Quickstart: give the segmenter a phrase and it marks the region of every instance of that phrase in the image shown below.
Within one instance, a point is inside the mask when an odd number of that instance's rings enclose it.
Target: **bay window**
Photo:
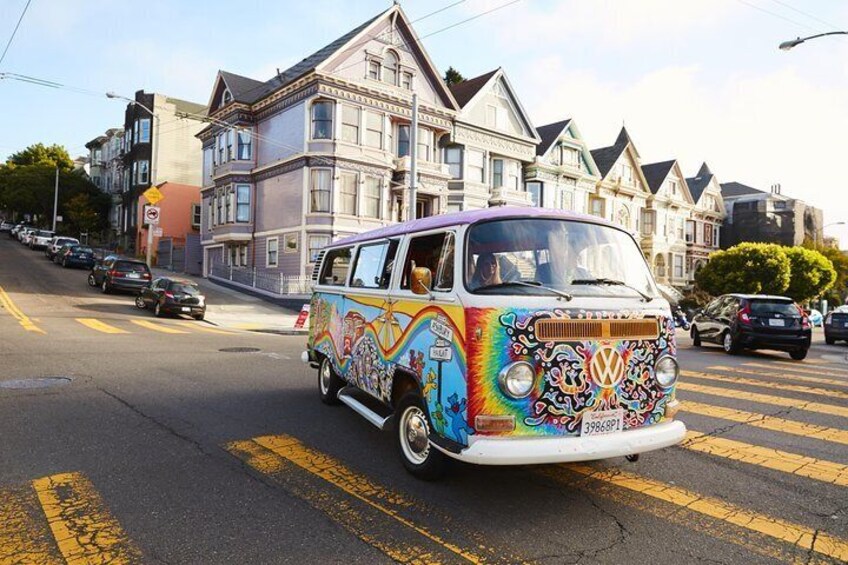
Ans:
[[[381,114],[370,112],[366,112],[366,130],[365,145],[373,148],[382,149],[383,145],[383,134],[384,120]]]
[[[232,223],[234,219],[234,215],[233,198],[234,195],[232,190],[230,190],[225,192],[225,221],[228,223]]]
[[[508,161],[506,164],[507,175],[506,186],[511,189],[516,191],[521,189],[520,174],[520,164],[515,161]]]
[[[250,222],[250,205],[251,189],[250,185],[244,184],[236,185],[236,222]]]
[[[432,135],[433,135],[432,131],[426,128],[418,127],[417,151],[418,150],[417,158],[424,161],[431,161]]]
[[[318,140],[321,139],[327,140],[332,138],[332,133],[333,103],[329,101],[317,101],[312,106],[312,139]]]
[[[492,159],[492,180],[491,184],[493,188],[499,188],[503,186],[504,174],[504,159]]]
[[[347,105],[342,105],[342,140],[351,143],[359,143],[360,115],[360,108]]]
[[[398,157],[404,157],[409,155],[410,151],[410,125],[398,125],[398,142],[397,153]]]
[[[147,184],[149,181],[149,160],[142,160],[138,162],[138,184]]]
[[[238,151],[237,158],[240,160],[252,160],[252,133],[249,131],[239,131],[237,135],[238,137]]]
[[[338,210],[339,214],[356,215],[357,190],[358,178],[356,173],[341,173],[340,196]]]
[[[466,167],[467,179],[473,181],[483,183],[485,178],[485,169],[484,164],[485,160],[484,153],[480,151],[468,149],[465,153],[466,161]]]
[[[331,239],[329,235],[310,235],[308,239],[308,252],[309,262],[311,263],[315,262],[320,251],[330,243]]]
[[[362,211],[362,216],[370,218],[380,218],[381,192],[381,178],[369,176],[365,178],[363,194]]]
[[[311,171],[310,186],[310,191],[311,195],[310,202],[310,212],[330,212],[331,179],[331,170],[327,169],[314,169]]]
[[[145,118],[138,121],[138,128],[140,129],[138,142],[143,143],[150,143],[150,128],[151,122],[149,118]]]
[[[444,158],[446,163],[447,163],[451,178],[458,179],[462,178],[462,147],[458,146],[453,146],[445,148],[445,154]]]
[[[234,150],[233,146],[234,138],[234,133],[232,129],[228,129],[226,133],[226,157],[227,161],[233,160],[234,156]]]
[[[543,183],[536,181],[526,182],[527,191],[530,195],[533,206],[539,207],[543,206]]]

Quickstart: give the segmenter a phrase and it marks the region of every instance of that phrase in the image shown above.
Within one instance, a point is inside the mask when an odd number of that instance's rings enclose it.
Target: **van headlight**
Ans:
[[[677,380],[679,373],[679,368],[678,364],[674,358],[669,356],[665,356],[660,358],[655,367],[655,373],[657,380],[662,387],[666,388],[672,386]]]
[[[501,390],[508,396],[516,399],[520,399],[528,396],[533,389],[535,382],[535,372],[532,366],[528,362],[520,361],[511,364],[503,368],[500,373],[498,379]]]

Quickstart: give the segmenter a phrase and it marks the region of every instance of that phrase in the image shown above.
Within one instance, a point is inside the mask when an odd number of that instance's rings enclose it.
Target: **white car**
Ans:
[[[34,250],[45,249],[55,236],[55,232],[48,230],[36,230],[32,235],[28,244],[30,248]]]
[[[26,228],[21,230],[18,234],[18,238],[21,243],[25,245],[28,245],[32,235],[38,229],[34,228]]]
[[[70,244],[79,244],[79,240],[75,238],[62,236],[54,236],[45,249],[45,255],[48,260],[53,260],[58,251],[63,245]]]

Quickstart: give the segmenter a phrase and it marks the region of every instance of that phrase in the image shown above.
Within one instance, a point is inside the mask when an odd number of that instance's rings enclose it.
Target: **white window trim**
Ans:
[[[337,122],[336,118],[337,110],[337,103],[330,99],[324,98],[317,98],[313,100],[309,106],[308,120],[309,128],[309,141],[326,142],[334,141],[335,137],[335,126]],[[314,107],[320,103],[329,103],[331,108],[330,113],[330,138],[314,138]]]
[[[266,267],[279,267],[279,237],[267,237],[266,240]],[[275,260],[273,263],[270,260],[270,244],[272,241],[276,243]]]

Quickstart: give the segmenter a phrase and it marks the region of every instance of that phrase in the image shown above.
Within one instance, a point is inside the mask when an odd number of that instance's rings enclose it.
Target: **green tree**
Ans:
[[[790,284],[791,263],[783,247],[775,244],[755,243],[742,243],[726,250],[718,251],[711,255],[710,260],[696,275],[696,282],[699,288],[713,295],[718,295],[732,292],[747,293],[782,294]]]
[[[70,233],[89,233],[97,230],[99,222],[98,213],[92,205],[90,196],[84,192],[80,192],[71,198],[65,205],[65,213],[67,216],[68,225]]]
[[[466,79],[459,72],[451,66],[447,70],[445,73],[444,80],[447,85],[450,86],[464,81]]]
[[[841,305],[845,299],[848,292],[848,255],[837,248],[832,247],[819,244],[818,245],[808,238],[803,245],[808,248],[816,250],[830,260],[836,273],[836,278],[832,286],[821,295],[821,298],[826,299],[831,306]]]
[[[73,162],[67,151],[63,146],[55,144],[50,146],[46,146],[41,143],[37,143],[13,154],[8,158],[7,163],[14,166],[41,165],[46,165],[52,168],[58,167],[66,171],[73,170]]]
[[[789,258],[791,275],[790,282],[785,293],[797,302],[806,302],[821,295],[833,285],[837,277],[832,261],[818,251],[799,246],[787,247],[783,250]]]

